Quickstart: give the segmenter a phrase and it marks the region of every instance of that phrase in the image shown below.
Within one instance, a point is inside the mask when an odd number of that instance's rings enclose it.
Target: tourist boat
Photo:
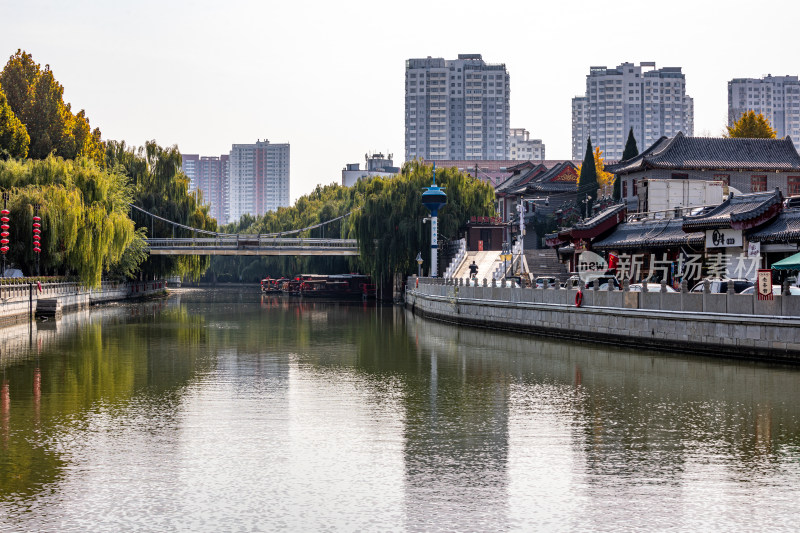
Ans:
[[[326,276],[310,276],[300,284],[300,294],[304,297],[336,299],[344,300],[359,299],[368,299],[375,298],[376,292],[376,286],[372,284],[369,276],[358,274],[342,274]]]
[[[261,291],[264,293],[280,293],[281,291],[280,285],[284,280],[284,278],[279,279],[275,279],[267,277],[261,280]]]

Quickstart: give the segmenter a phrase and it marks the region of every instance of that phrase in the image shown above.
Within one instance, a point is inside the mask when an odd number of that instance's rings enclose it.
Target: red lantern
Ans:
[[[6,224],[10,221],[9,217],[5,216],[1,217],[0,218],[0,222]]]
[[[11,227],[7,224],[2,224],[1,226],[0,224],[0,229],[7,231]]]
[[[41,226],[41,224],[37,222],[34,222],[33,225],[34,228],[40,228]]]
[[[34,222],[39,222],[41,221],[41,217],[37,216],[34,216],[33,219]]]
[[[41,251],[42,250],[38,247],[36,247],[32,250],[36,253],[40,253]]]
[[[3,238],[4,239],[0,239],[0,244],[6,245],[9,244],[9,239]]]
[[[0,209],[0,215],[4,215],[5,216],[10,214],[10,210],[6,209],[2,209],[1,211]]]
[[[0,253],[6,254],[9,249],[9,247],[7,246],[4,246],[0,247]]]

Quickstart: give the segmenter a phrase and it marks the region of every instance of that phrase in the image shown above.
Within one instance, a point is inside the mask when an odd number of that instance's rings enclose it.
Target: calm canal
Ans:
[[[255,289],[182,290],[163,300],[99,308],[65,315],[62,322],[0,329],[0,530],[21,531],[320,531],[454,531],[797,530],[800,516],[800,369],[636,351],[454,327],[414,317],[402,308],[320,303],[261,296]]]

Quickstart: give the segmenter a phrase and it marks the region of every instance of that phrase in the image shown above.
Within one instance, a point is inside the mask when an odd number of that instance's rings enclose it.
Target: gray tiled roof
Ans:
[[[748,240],[757,242],[772,243],[800,242],[800,209],[786,209],[778,215],[772,223],[752,233],[748,236]]]
[[[542,164],[536,164],[531,168],[522,172],[517,176],[512,175],[501,184],[496,187],[496,192],[512,193],[511,191],[523,186],[526,181],[532,173],[538,173],[536,172],[546,173],[547,171],[546,167]]]
[[[575,229],[589,229],[596,226],[605,220],[627,209],[626,204],[618,204],[609,207],[600,212],[581,223],[575,225]]]
[[[564,161],[552,167],[548,170],[536,176],[530,182],[508,191],[514,194],[520,194],[540,192],[577,192],[577,182],[553,181],[559,174],[569,167],[575,168],[574,164],[570,161]]]
[[[604,165],[604,171],[612,173],[621,173],[620,170],[624,168],[626,169],[630,167],[632,168],[640,163],[643,158],[650,156],[654,151],[658,150],[670,141],[670,140],[667,136],[662,136],[655,142],[653,144],[638,155],[630,159],[613,164],[608,164]]]
[[[705,240],[705,232],[687,233],[683,231],[683,219],[673,219],[650,220],[639,222],[631,222],[620,224],[613,233],[604,239],[593,243],[591,249],[604,250],[651,248],[663,248],[687,245],[702,245]]]
[[[731,222],[749,220],[753,219],[765,213],[773,206],[781,203],[783,199],[781,193],[777,189],[772,191],[744,194],[731,197],[720,205],[708,212],[694,217],[687,217],[683,220],[686,231],[712,229],[730,227]]]
[[[790,137],[782,139],[728,138],[686,137],[680,132],[671,139],[663,137],[639,156],[615,165],[608,166],[606,170],[620,175],[650,169],[703,169],[771,171],[793,171],[800,170],[800,157]]]

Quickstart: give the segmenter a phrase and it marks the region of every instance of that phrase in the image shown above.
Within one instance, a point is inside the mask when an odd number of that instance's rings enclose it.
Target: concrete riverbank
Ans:
[[[406,305],[416,314],[443,321],[459,324],[643,348],[758,360],[800,363],[800,296],[777,296],[771,301],[759,301],[752,295],[724,294],[654,293],[583,290],[582,307],[575,307],[576,290],[497,287],[475,287],[443,284],[442,280],[433,280],[410,278],[406,295]]]
[[[87,288],[77,283],[57,283],[0,285],[0,326],[7,326],[18,322],[30,320],[32,316],[46,315],[60,319],[62,312],[86,308],[94,304],[156,295],[166,293],[166,283],[162,280],[157,281],[105,282],[98,288]]]

